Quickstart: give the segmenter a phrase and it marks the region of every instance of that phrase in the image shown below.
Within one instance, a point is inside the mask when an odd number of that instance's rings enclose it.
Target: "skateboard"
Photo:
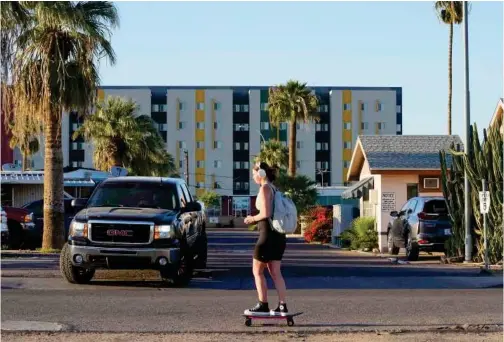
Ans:
[[[289,326],[293,326],[294,322],[293,317],[297,316],[302,314],[304,312],[298,312],[296,313],[288,313],[288,314],[284,316],[274,315],[253,315],[241,314],[246,318],[245,323],[246,326],[251,326],[252,324],[252,320],[255,319],[286,319],[287,321],[287,325]]]

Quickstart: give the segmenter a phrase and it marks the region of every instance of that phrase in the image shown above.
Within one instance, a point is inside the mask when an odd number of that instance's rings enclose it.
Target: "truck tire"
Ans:
[[[194,260],[191,252],[184,236],[182,239],[180,249],[181,247],[181,257],[178,263],[170,266],[164,269],[160,270],[160,274],[162,281],[176,287],[184,287],[188,286],[192,278],[193,274]]]
[[[95,269],[89,269],[78,267],[73,265],[71,259],[70,250],[68,244],[65,244],[60,254],[60,270],[63,276],[69,283],[76,284],[85,284],[89,283],[92,279],[95,273]]]
[[[418,261],[419,257],[419,253],[420,251],[418,246],[413,244],[411,244],[413,243],[409,240],[406,247],[406,256],[408,261]]]

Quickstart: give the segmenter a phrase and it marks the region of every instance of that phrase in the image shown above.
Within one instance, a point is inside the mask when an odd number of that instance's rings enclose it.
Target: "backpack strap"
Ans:
[[[272,191],[272,208],[271,217],[268,219],[272,220],[274,216],[275,205],[275,201],[276,189],[272,184],[268,183],[267,184],[270,188]]]

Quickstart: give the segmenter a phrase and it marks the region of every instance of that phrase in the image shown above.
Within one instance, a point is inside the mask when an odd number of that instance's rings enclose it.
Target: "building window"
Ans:
[[[237,169],[248,169],[249,167],[249,162],[243,162],[238,161],[234,162],[234,168]]]
[[[167,124],[158,124],[158,130],[161,132],[166,132],[167,130]]]
[[[318,123],[317,125],[316,123],[316,131],[328,131],[329,129],[329,125],[327,123],[323,123],[323,124]]]
[[[317,161],[316,164],[316,168],[319,170],[328,169],[329,167],[329,162],[325,161]]]
[[[166,104],[162,104],[160,105],[159,106],[159,111],[162,112],[167,112],[167,106]]]
[[[249,129],[249,124],[235,124],[234,126],[234,130],[237,131],[248,131]]]
[[[234,107],[234,112],[241,112],[241,106],[239,104],[235,104]]]
[[[218,122],[214,122],[214,129],[218,129],[219,125],[219,123]]]
[[[200,160],[198,161],[196,161],[196,167],[199,168],[204,168],[205,166],[204,161]]]
[[[318,108],[318,112],[321,113],[327,113],[329,110],[329,106],[327,105],[319,105]]]
[[[205,123],[203,122],[197,122],[196,124],[196,128],[199,129],[205,129]]]
[[[222,166],[222,161],[220,160],[214,160],[214,168],[221,168]]]
[[[205,188],[205,183],[203,182],[197,182],[196,187],[197,188]]]
[[[219,182],[215,182],[214,185],[214,189],[221,189],[222,187],[220,183]]]
[[[352,149],[352,143],[347,141],[345,141],[343,145],[344,145],[344,149]]]
[[[385,128],[385,122],[379,122],[378,121],[377,126],[379,130],[384,130]]]
[[[262,111],[268,111],[268,103],[261,103],[260,108]]]
[[[81,125],[80,123],[73,123],[72,126],[73,131],[74,131],[78,130]]]
[[[73,167],[82,167],[83,163],[82,161],[73,161],[72,164]]]
[[[367,107],[366,103],[362,103],[364,102],[360,103],[360,107],[361,111],[365,111]]]
[[[299,149],[303,148],[304,144],[304,142],[302,141],[297,141],[296,143],[297,149]]]
[[[73,142],[72,145],[72,150],[83,150],[83,143],[81,142]]]
[[[222,148],[223,144],[221,141],[214,141],[214,147],[215,149],[219,149]]]
[[[221,104],[218,102],[214,102],[213,107],[214,111],[215,109],[216,111],[221,109]]]
[[[203,141],[197,141],[196,144],[196,148],[199,149],[204,149],[205,147],[205,142]]]
[[[159,105],[157,104],[153,104],[151,107],[151,111],[154,112],[159,112]]]
[[[185,110],[185,103],[181,102],[179,102],[178,105],[179,108],[177,108],[181,111]]]
[[[351,130],[351,122],[345,122],[344,125],[344,129],[347,130]]]
[[[301,161],[296,161],[296,168],[301,168]]]
[[[186,147],[186,142],[184,141],[179,141],[178,144],[180,149],[185,149]]]
[[[242,143],[244,144],[244,150],[249,150],[249,143],[247,142]]]
[[[280,130],[287,130],[287,128],[288,124],[285,122],[281,122],[279,126],[280,126]]]
[[[347,104],[343,104],[343,110],[351,110],[351,103],[345,103]]]
[[[269,122],[261,122],[260,125],[260,129],[263,130],[269,130]]]
[[[375,106],[375,110],[376,112],[383,111],[383,104],[379,101],[377,99]]]
[[[245,112],[249,112],[249,105],[245,104],[243,105],[242,106],[242,111]]]
[[[186,122],[184,122],[180,121],[178,127],[179,130],[182,129],[186,128]]]
[[[366,122],[362,122],[361,125],[361,130],[367,130],[368,128],[368,123]]]
[[[396,113],[401,113],[402,107],[401,105],[396,105]]]
[[[287,145],[287,141],[281,141],[282,145],[285,147],[289,146]]]
[[[402,129],[402,125],[401,124],[397,124],[396,128],[397,132],[401,132]]]
[[[343,161],[343,167],[345,168],[349,168],[350,164],[350,161]]]
[[[235,142],[235,150],[240,150],[241,148],[241,144],[239,142]]]
[[[329,144],[326,142],[317,142],[316,145],[316,150],[328,150],[329,148]]]
[[[182,168],[183,167],[183,163],[182,160],[179,160],[179,168]]]
[[[205,104],[202,102],[198,102],[197,105],[197,110],[204,110],[205,108]]]

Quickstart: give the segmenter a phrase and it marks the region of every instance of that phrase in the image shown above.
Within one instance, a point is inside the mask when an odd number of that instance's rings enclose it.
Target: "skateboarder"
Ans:
[[[273,229],[270,220],[273,214],[273,208],[274,192],[276,189],[272,183],[276,180],[276,169],[269,167],[265,162],[260,162],[255,165],[252,171],[254,180],[260,187],[256,201],[256,207],[260,214],[253,216],[248,216],[244,219],[245,224],[257,224],[257,228],[259,235],[254,251],[253,262],[253,273],[258,294],[259,302],[252,308],[245,310],[244,315],[274,315],[285,316],[288,312],[285,301],[286,291],[285,281],[281,273],[281,262],[286,246],[286,236]],[[278,294],[279,300],[278,306],[272,310],[269,309],[267,296],[267,283],[264,275],[264,271],[266,266],[273,280]]]

